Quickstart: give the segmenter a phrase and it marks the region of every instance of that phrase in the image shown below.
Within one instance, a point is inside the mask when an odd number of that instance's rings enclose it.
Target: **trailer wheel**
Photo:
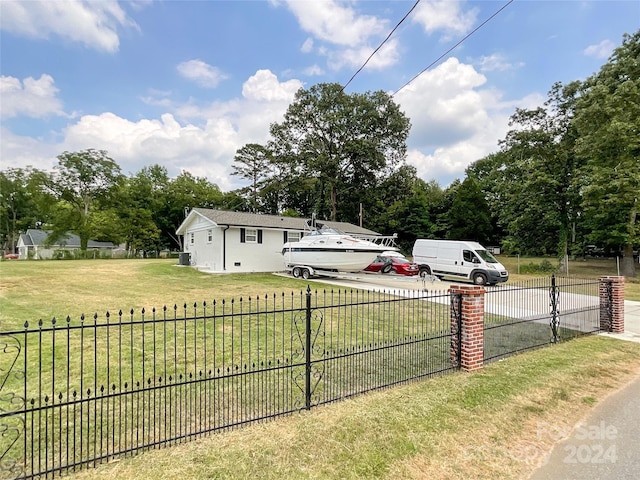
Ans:
[[[381,272],[383,273],[387,273],[391,272],[392,268],[392,265],[390,264],[386,264],[382,267]]]
[[[302,271],[302,278],[306,280],[307,280],[311,277],[309,269],[305,268],[303,268]]]
[[[486,285],[487,283],[487,278],[485,274],[480,272],[475,272],[473,275],[473,283],[476,285]]]
[[[299,278],[301,275],[301,271],[300,267],[294,267],[292,270],[292,274],[294,278]]]
[[[431,271],[429,267],[428,266],[424,266],[419,268],[419,275],[422,279],[431,275]]]

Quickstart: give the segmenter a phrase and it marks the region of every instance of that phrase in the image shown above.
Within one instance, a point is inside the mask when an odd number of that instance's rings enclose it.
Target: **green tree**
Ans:
[[[30,167],[24,168],[10,168],[4,171],[0,171],[0,237],[1,249],[14,253],[20,233],[29,228],[35,227],[47,217],[46,212],[41,208],[49,203],[51,199],[46,199],[41,187],[42,180],[44,173]]]
[[[580,219],[579,196],[580,186],[575,175],[579,162],[574,151],[576,133],[571,124],[579,83],[573,82],[566,85],[559,83],[554,84],[543,107],[530,110],[516,109],[510,120],[511,129],[501,144],[501,151],[477,162],[467,169],[467,175],[477,179],[487,201],[490,212],[495,212],[496,219],[493,224],[504,229],[508,234],[506,242],[510,249],[529,254],[556,254],[561,258],[565,258],[571,245],[575,243],[575,225]]]
[[[449,227],[447,238],[459,240],[473,240],[486,245],[491,239],[492,228],[490,210],[483,194],[479,187],[478,183],[471,177],[467,177],[456,190],[452,205],[447,215]]]
[[[98,206],[105,207],[110,205],[119,186],[123,179],[119,165],[109,157],[106,151],[90,149],[78,152],[65,152],[57,157],[59,162],[46,186],[61,204],[57,210],[51,241],[69,231],[79,235],[82,251],[86,251],[88,240],[92,238],[96,239],[97,228],[93,221],[93,215]]]
[[[509,161],[509,155],[502,152],[498,152],[490,154],[486,157],[475,162],[466,169],[466,177],[474,179],[483,195],[489,210],[491,218],[492,232],[488,243],[497,245],[501,245],[506,234],[503,222],[503,212],[505,203],[509,197],[510,192],[510,188],[507,184],[507,171],[506,166]]]
[[[160,229],[155,221],[161,221],[161,211],[166,198],[166,190],[169,180],[166,168],[156,165],[149,167],[144,167],[135,175],[127,179],[120,193],[118,208],[120,231],[130,253],[135,254],[141,252],[145,255],[150,251],[157,251],[169,245],[168,237],[163,243]]]
[[[396,187],[399,183],[405,189],[402,196],[398,190],[385,204],[385,199],[381,198],[380,212],[377,217],[379,223],[374,223],[372,229],[388,234],[397,233],[398,237],[397,242],[401,249],[410,254],[414,243],[417,238],[434,238],[436,217],[434,213],[442,201],[443,191],[435,181],[427,182],[413,175],[402,182],[397,182],[397,176],[393,175],[388,182]]]
[[[260,190],[272,173],[272,165],[270,151],[265,147],[258,144],[248,144],[237,150],[232,167],[232,175],[236,175],[251,182],[249,187],[238,192],[242,196],[246,195],[248,206],[250,211],[255,213],[262,210],[260,198]]]
[[[357,222],[358,210],[349,205],[341,210],[341,202],[348,196],[361,197],[367,189],[377,188],[384,179],[404,161],[410,122],[387,93],[380,91],[362,94],[346,94],[340,84],[318,84],[307,90],[300,89],[288,109],[283,122],[272,124],[270,131],[272,139],[267,146],[282,170],[287,172],[285,186],[294,185],[291,178],[304,179],[304,185],[313,197],[313,210],[321,217]],[[285,204],[282,208],[292,208],[298,210],[297,205]]]
[[[585,81],[576,108],[574,122],[579,134],[575,150],[588,161],[582,171],[584,185],[582,191],[584,208],[591,221],[593,240],[605,245],[624,248],[620,272],[627,277],[635,277],[636,271],[632,253],[634,245],[640,244],[640,227],[638,221],[638,199],[640,189],[640,30],[632,35],[625,34],[622,45],[618,47],[600,71]]]
[[[220,208],[225,206],[227,199],[218,186],[210,182],[206,178],[193,176],[191,173],[184,171],[177,177],[169,182],[165,190],[164,200],[156,223],[162,231],[162,235],[166,235],[178,249],[182,249],[182,244],[180,239],[175,233],[177,229],[184,220],[189,211],[196,207],[207,208]]]

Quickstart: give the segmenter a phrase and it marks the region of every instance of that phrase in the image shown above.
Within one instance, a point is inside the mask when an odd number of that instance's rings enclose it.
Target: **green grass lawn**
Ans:
[[[215,275],[199,272],[191,268],[177,266],[175,259],[156,259],[152,260],[86,260],[54,261],[0,261],[0,329],[21,328],[26,320],[33,325],[39,320],[63,319],[68,315],[76,319],[83,313],[90,316],[97,312],[101,315],[108,311],[114,314],[121,310],[127,312],[132,308],[136,310],[180,306],[225,299],[255,297],[304,290],[309,282],[313,287],[326,288],[326,285],[269,274],[239,274]]]
[[[579,258],[574,260],[569,260],[569,275],[584,278],[598,278],[602,276],[614,276],[618,274],[616,259],[583,259]],[[519,267],[530,263],[538,265],[546,260],[556,267],[558,263],[557,259],[548,257],[520,257],[501,255],[495,256],[505,267],[509,272],[509,283],[538,277],[540,275],[522,274],[518,274]],[[627,278],[625,282],[625,299],[628,300],[640,301],[640,277]],[[640,276],[640,265],[636,265],[636,271]]]
[[[607,339],[587,337],[488,365],[482,374],[456,374],[375,393],[270,423],[225,433],[178,447],[150,453],[80,474],[79,478],[105,476],[116,478],[247,478],[250,472],[259,471],[264,478],[516,478],[531,470],[531,463],[512,458],[511,445],[525,445],[536,422],[552,421],[570,425],[576,417],[640,369],[640,346]],[[275,296],[301,296],[308,286],[321,292],[341,289],[318,283],[269,274],[209,275],[176,264],[175,260],[0,261],[0,330],[18,330],[42,320],[49,325],[53,317],[63,322],[68,314],[75,322],[82,314],[127,312],[178,305],[179,310],[197,303],[249,298],[269,300]],[[573,268],[575,275],[593,277],[614,274],[608,261],[598,261]],[[626,286],[626,298],[640,300],[640,284],[631,280]],[[510,282],[532,277],[512,273]],[[512,258],[500,258],[513,273]],[[468,445],[469,439],[482,439],[479,445]],[[536,448],[549,448],[550,443],[541,442]]]

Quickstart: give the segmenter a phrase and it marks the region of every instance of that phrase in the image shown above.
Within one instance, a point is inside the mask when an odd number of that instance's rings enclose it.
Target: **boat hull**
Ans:
[[[296,248],[288,249],[283,249],[286,267],[303,266],[308,266],[317,269],[332,271],[349,272],[358,272],[364,269],[373,262],[378,255],[382,252],[382,249],[312,249]]]

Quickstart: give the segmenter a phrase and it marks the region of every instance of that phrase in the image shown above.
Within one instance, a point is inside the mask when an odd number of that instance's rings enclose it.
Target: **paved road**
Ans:
[[[581,423],[574,429],[569,438],[557,443],[544,465],[534,472],[529,480],[620,480],[624,479],[637,480],[640,476],[640,376],[626,387],[607,398]],[[560,434],[551,430],[545,434],[554,435]]]
[[[599,480],[640,480],[640,376],[623,389],[613,394],[598,405],[583,423],[576,426],[570,437],[556,444],[545,465],[535,471],[530,480],[562,479]],[[640,302],[625,301],[625,334],[601,334],[627,341],[640,342]]]

